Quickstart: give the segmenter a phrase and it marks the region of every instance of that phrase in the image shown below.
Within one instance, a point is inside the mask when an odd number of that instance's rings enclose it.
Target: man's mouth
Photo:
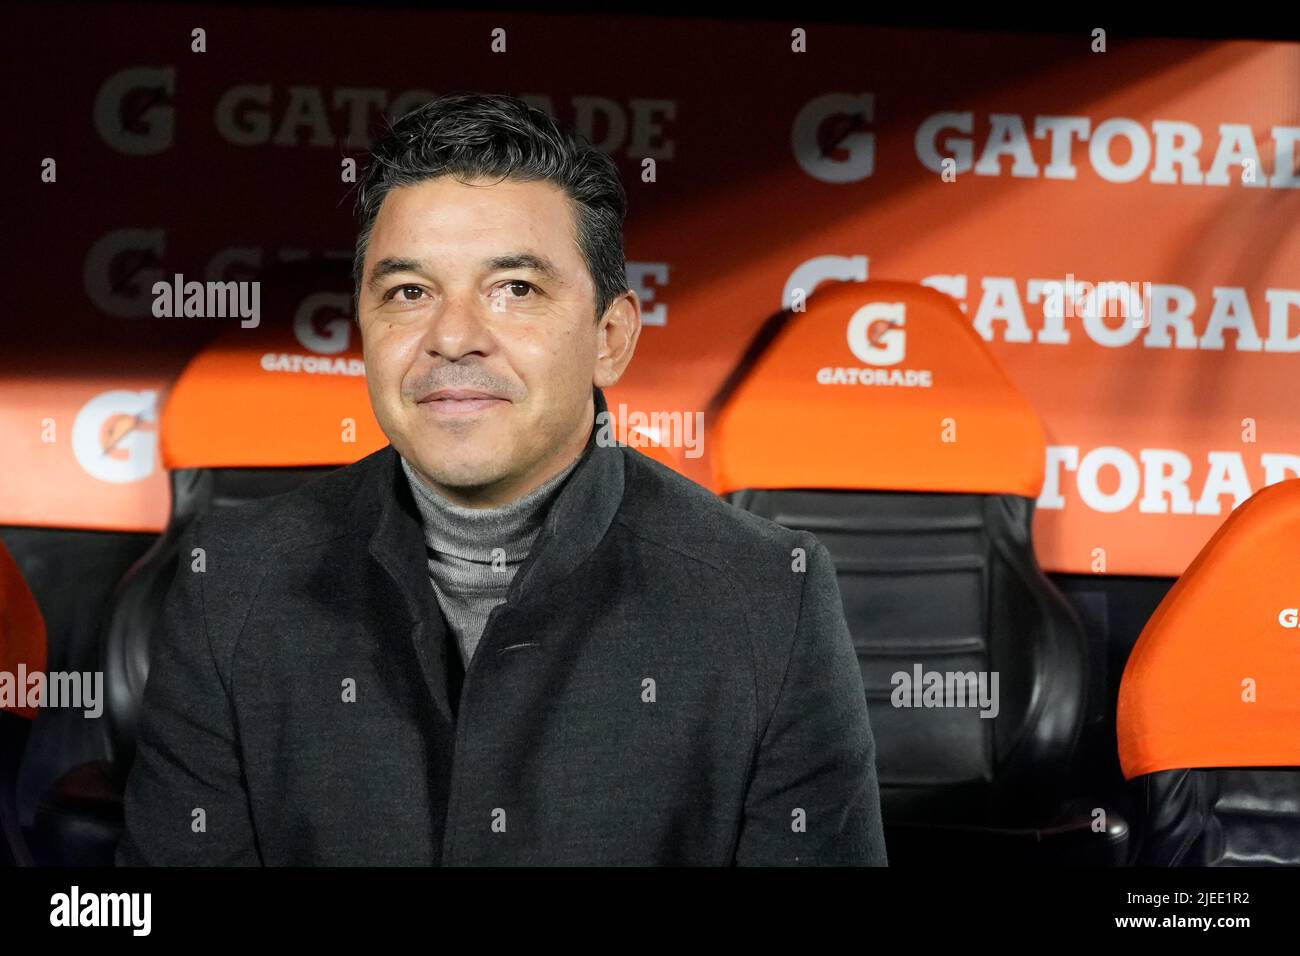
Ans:
[[[443,415],[448,414],[457,415],[477,412],[508,403],[507,399],[480,390],[468,389],[439,389],[421,398],[418,403],[436,414]]]

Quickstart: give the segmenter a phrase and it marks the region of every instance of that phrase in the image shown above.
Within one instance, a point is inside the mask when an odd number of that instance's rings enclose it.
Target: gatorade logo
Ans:
[[[263,371],[339,375],[353,377],[365,376],[364,361],[360,358],[342,356],[350,349],[352,323],[348,316],[351,300],[350,296],[332,292],[316,292],[304,298],[296,311],[292,327],[296,341],[311,355],[268,352],[261,356],[260,364]],[[317,319],[323,313],[329,316],[322,322]]]
[[[905,356],[905,306],[901,303],[874,302],[861,307],[850,319],[847,331],[848,344],[855,357],[865,363],[878,366],[897,365]]]
[[[1295,628],[1300,627],[1300,609],[1294,608],[1286,608],[1281,611],[1278,617],[1279,622],[1283,627],[1290,628]]]
[[[157,392],[152,390],[139,391],[113,390],[96,396],[83,406],[74,420],[72,438],[74,456],[81,467],[95,479],[112,483],[129,483],[147,479],[155,470],[158,446],[156,423]]]
[[[869,367],[823,367],[816,372],[816,381],[822,385],[897,386],[915,388],[930,388],[933,384],[931,369],[889,368],[902,362],[906,355],[905,303],[871,302],[859,308],[850,318],[847,329],[847,343],[854,356]]]
[[[300,304],[294,318],[293,327],[295,336],[303,347],[316,354],[335,355],[345,352],[349,349],[352,323],[347,314],[351,301],[350,296],[328,292],[317,292],[306,297]],[[315,320],[322,312],[333,313],[333,317],[325,321],[319,329]]]

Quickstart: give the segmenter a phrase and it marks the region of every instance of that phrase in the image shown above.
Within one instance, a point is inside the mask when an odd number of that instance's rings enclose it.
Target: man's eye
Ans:
[[[416,290],[418,293],[423,291],[421,286],[412,284],[406,284],[395,287],[385,294],[382,301],[387,301],[408,290]],[[403,295],[401,301],[411,302],[416,300]]]
[[[497,287],[499,288],[522,287],[527,290],[531,290],[535,292],[539,292],[538,288],[532,284],[524,280],[508,280]],[[526,298],[526,295],[516,295],[512,294],[507,298],[516,299]]]

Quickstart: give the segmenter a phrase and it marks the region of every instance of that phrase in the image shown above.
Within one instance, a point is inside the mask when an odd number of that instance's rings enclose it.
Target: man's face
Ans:
[[[641,325],[635,294],[625,295],[596,323],[594,285],[577,244],[572,207],[564,191],[550,183],[480,180],[469,186],[446,176],[388,192],[376,219],[365,259],[359,314],[370,397],[379,423],[397,451],[437,490],[461,505],[488,508],[512,501],[562,470],[580,453],[590,435],[594,413],[592,385],[612,386],[629,362]]]

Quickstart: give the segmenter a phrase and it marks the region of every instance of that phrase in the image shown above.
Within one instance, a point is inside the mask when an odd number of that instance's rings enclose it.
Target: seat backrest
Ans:
[[[812,531],[835,560],[846,619],[857,650],[877,744],[877,765],[886,822],[1012,818],[1051,807],[1073,783],[1074,756],[1085,718],[1088,692],[1085,639],[1079,620],[1037,565],[1031,534],[1034,501],[1041,487],[1046,446],[1040,422],[949,297],[915,284],[844,283],[810,297],[806,312],[792,314],[720,410],[712,438],[716,488],[738,505],[792,528]],[[971,679],[985,681],[986,706],[938,706],[936,679],[955,690]]]
[[[1136,861],[1143,865],[1300,865],[1300,546],[1300,478],[1264,487],[1231,513],[1173,586],[1144,628],[1127,662],[1120,688],[1117,721],[1120,763],[1142,813]]]

